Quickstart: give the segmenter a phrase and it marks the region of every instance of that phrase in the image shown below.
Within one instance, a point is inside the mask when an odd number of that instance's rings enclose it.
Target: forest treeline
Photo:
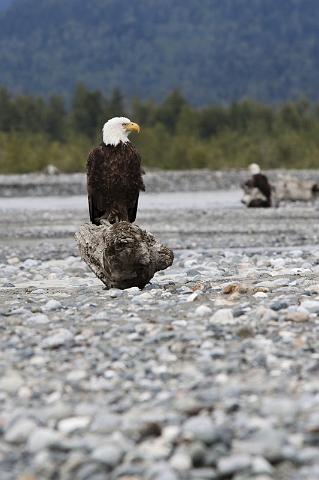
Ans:
[[[142,133],[133,139],[142,154],[144,166],[169,169],[206,168],[216,169],[244,167],[252,162],[260,163],[263,168],[317,168],[319,156],[319,106],[302,99],[298,101],[275,106],[269,106],[249,100],[234,103],[228,106],[212,105],[201,108],[192,107],[178,91],[174,91],[161,103],[136,99],[128,103],[117,88],[108,98],[97,90],[91,90],[82,85],[77,85],[71,101],[66,101],[60,96],[53,96],[47,99],[26,95],[13,95],[5,88],[0,88],[0,173],[15,173],[39,171],[49,164],[55,164],[61,171],[72,172],[84,170],[88,153],[91,147],[101,142],[101,129],[106,120],[114,116],[127,116],[141,125]]]

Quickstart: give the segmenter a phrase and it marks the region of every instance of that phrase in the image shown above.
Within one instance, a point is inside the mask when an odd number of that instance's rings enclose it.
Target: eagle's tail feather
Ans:
[[[111,224],[119,223],[121,221],[129,221],[128,213],[127,209],[122,207],[118,205],[113,205],[115,206],[112,206],[111,210],[101,217],[100,220],[102,219],[106,220]]]

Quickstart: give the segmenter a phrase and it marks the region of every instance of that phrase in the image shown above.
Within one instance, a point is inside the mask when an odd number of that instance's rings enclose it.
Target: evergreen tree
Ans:
[[[66,111],[63,98],[59,96],[52,96],[49,100],[46,110],[45,121],[45,129],[48,134],[52,139],[60,141],[64,140],[66,135],[67,121]]]
[[[10,130],[15,128],[15,121],[12,104],[11,97],[7,89],[5,88],[0,88],[0,131],[5,132],[9,132]]]
[[[187,104],[186,100],[178,90],[174,90],[164,101],[158,108],[155,117],[158,122],[164,124],[169,130],[174,131],[176,127],[180,114],[183,109]]]
[[[104,113],[107,109],[105,99],[100,91],[89,91],[85,86],[80,84],[76,88],[73,100],[72,109],[72,124],[76,133],[87,135],[89,138],[94,139],[97,135],[103,123]]]

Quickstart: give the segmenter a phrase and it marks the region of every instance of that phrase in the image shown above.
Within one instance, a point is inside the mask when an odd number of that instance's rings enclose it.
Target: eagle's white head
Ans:
[[[251,163],[253,164],[250,164],[248,168],[249,168],[249,171],[251,175],[256,175],[260,173],[261,171],[261,169],[259,165],[255,163]]]
[[[140,127],[137,123],[131,122],[128,118],[124,117],[115,117],[105,122],[103,129],[103,142],[107,145],[112,145],[116,146],[121,142],[125,143],[129,141],[127,136],[133,131],[140,133]]]

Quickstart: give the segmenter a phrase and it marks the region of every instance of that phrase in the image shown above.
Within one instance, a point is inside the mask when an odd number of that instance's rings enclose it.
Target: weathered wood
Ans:
[[[318,185],[315,181],[307,180],[302,180],[296,177],[287,176],[287,177],[281,179],[276,183],[275,188],[275,196],[277,202],[284,201],[303,201],[308,202],[314,200],[318,194]]]
[[[156,241],[153,235],[143,230],[136,225],[126,222],[120,222],[112,225],[106,224],[98,226],[91,224],[85,224],[81,226],[79,232],[75,234],[81,257],[100,280],[109,288],[115,288],[124,289],[136,286],[142,289],[153,277],[157,271],[163,270],[172,265],[174,257],[172,250]]]

